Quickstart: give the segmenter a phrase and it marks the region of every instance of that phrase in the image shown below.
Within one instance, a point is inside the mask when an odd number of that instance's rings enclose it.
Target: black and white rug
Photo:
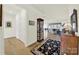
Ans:
[[[47,55],[60,55],[60,41],[59,41],[48,39],[44,44],[35,51],[33,51],[31,52],[37,55],[37,53],[38,51],[40,56],[40,54]]]

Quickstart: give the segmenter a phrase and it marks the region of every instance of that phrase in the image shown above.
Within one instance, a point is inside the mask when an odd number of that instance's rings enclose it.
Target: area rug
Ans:
[[[37,49],[33,49],[32,52],[33,54],[38,55],[60,55],[60,41],[58,41],[49,39]]]

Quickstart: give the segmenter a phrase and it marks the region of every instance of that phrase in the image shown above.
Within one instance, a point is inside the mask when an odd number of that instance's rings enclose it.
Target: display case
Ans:
[[[40,18],[38,18],[37,21],[37,41],[40,42],[43,40],[44,40],[44,27],[43,29],[44,24],[44,20]]]

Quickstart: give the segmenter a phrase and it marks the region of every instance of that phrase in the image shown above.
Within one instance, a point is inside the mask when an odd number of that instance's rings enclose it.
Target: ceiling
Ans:
[[[68,19],[69,17],[68,9],[68,5],[63,4],[65,5],[62,4],[34,4],[32,5],[31,3],[30,7],[31,6],[39,11],[43,14],[51,19],[56,19],[54,20],[58,19],[56,20],[63,19]],[[29,5],[26,4],[26,5],[24,4],[22,5],[18,5],[24,8],[27,8],[25,7]]]
[[[31,5],[40,11],[44,14],[45,14],[51,18],[56,18],[54,19],[59,18],[66,18],[68,14],[68,12],[67,5],[55,5],[51,4],[53,5],[48,4],[46,5]]]
[[[4,6],[4,12],[5,12],[11,15],[15,15],[20,12],[21,12],[22,9],[17,7],[16,5],[10,4],[12,5],[6,4],[2,5]]]
[[[79,6],[79,5],[75,5],[61,4],[19,4],[18,6],[22,8],[27,8],[27,6],[30,6],[34,8],[46,16],[51,20],[51,19],[59,21],[62,20],[69,20],[70,16],[69,15],[69,8],[73,6]],[[50,20],[50,22],[51,22],[51,21]]]

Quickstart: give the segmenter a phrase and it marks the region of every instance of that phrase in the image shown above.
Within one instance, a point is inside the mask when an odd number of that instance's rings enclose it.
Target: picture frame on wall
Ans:
[[[12,27],[12,25],[10,21],[7,21],[6,23],[6,27]]]
[[[29,25],[35,25],[35,21],[29,20]]]
[[[77,17],[77,10],[75,9],[73,9],[73,12],[71,16],[71,19],[72,31],[77,32],[78,32],[78,28]]]

